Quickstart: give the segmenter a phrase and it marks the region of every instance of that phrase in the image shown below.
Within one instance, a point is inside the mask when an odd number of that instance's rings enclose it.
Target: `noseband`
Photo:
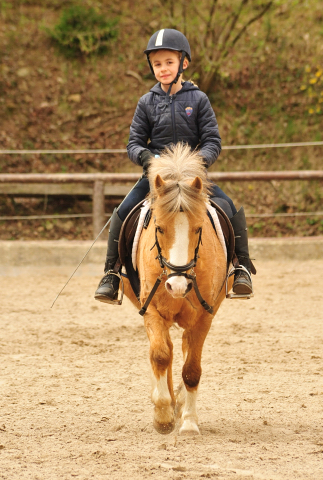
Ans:
[[[162,251],[159,243],[157,233],[158,229],[155,226],[155,242],[151,250],[156,246],[158,254],[156,258],[159,262],[160,265],[163,270],[161,274],[158,277],[144,305],[139,312],[140,315],[144,315],[154,295],[162,280],[162,276],[166,276],[166,280],[172,277],[177,276],[183,276],[188,279],[192,281],[193,286],[198,299],[205,310],[212,314],[213,314],[213,309],[202,297],[199,291],[196,280],[196,275],[193,269],[196,265],[197,261],[199,257],[198,253],[201,242],[202,228],[199,229],[199,236],[197,245],[194,252],[194,257],[188,264],[179,266],[178,265],[174,265],[166,260],[166,258],[162,255]],[[166,268],[166,267],[175,272],[168,274]],[[185,272],[191,269],[191,273],[189,274]]]

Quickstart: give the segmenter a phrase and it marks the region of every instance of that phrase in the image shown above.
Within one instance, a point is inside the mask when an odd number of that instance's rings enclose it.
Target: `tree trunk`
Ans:
[[[204,93],[209,94],[213,92],[216,81],[216,79],[218,75],[218,68],[215,69],[208,72],[203,72],[200,76],[199,87]]]

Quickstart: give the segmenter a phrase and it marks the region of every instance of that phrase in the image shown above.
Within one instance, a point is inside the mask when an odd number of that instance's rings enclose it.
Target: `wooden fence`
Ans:
[[[21,195],[48,195],[52,194],[59,195],[92,195],[93,202],[92,204],[93,236],[96,237],[106,222],[105,216],[105,196],[111,195],[116,196],[123,197],[129,192],[133,185],[140,177],[141,173],[100,173],[50,174],[32,174],[0,174],[0,194]],[[278,180],[282,181],[289,180],[323,180],[323,170],[314,171],[300,170],[301,171],[233,172],[209,172],[209,178],[215,182],[232,181],[267,181]],[[60,188],[56,187],[60,184]],[[78,188],[74,188],[77,184]]]

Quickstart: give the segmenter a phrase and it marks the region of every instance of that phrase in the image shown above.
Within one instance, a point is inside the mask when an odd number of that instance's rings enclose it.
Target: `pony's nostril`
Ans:
[[[193,285],[191,281],[187,286],[187,288],[185,294],[189,293],[191,290]]]
[[[172,287],[170,283],[167,282],[166,285],[167,290],[172,291]]]

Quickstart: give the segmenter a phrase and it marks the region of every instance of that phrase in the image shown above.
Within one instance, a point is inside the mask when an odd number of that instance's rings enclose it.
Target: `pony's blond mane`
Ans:
[[[153,208],[158,208],[164,217],[171,217],[179,211],[187,212],[196,216],[205,212],[205,203],[210,187],[210,182],[207,177],[206,169],[202,157],[198,152],[194,151],[187,145],[180,143],[174,146],[166,148],[159,158],[154,158],[149,168],[150,198]],[[162,192],[158,192],[155,189],[155,180],[158,174],[164,180],[165,184],[162,188]],[[202,193],[191,186],[192,182],[197,176],[202,180],[203,188]],[[162,193],[162,195],[157,194]]]

